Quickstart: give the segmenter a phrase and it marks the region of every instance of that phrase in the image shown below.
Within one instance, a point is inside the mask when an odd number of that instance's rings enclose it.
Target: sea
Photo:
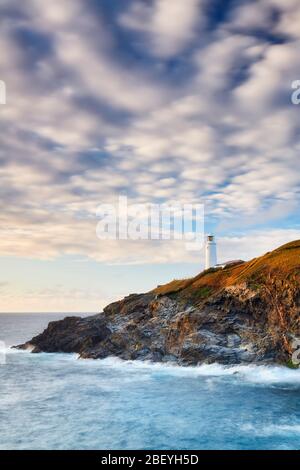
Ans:
[[[300,449],[300,371],[276,366],[243,366],[225,367],[218,364],[190,367],[134,361],[122,361],[113,357],[102,360],[81,360],[74,354],[37,354],[11,349],[12,345],[18,344],[41,332],[50,321],[64,318],[63,314],[0,314],[0,449],[104,449],[183,450],[208,449]]]

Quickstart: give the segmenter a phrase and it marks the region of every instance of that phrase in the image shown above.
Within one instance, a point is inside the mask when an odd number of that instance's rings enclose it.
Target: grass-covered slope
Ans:
[[[195,299],[203,300],[223,289],[227,287],[243,284],[252,289],[258,289],[268,283],[271,277],[277,280],[286,281],[290,279],[300,283],[300,240],[298,240],[284,245],[259,257],[246,262],[224,268],[212,268],[201,273],[194,278],[183,280],[175,280],[165,285],[157,287],[153,292],[158,295],[167,295],[178,294],[178,296],[185,298],[191,297]]]

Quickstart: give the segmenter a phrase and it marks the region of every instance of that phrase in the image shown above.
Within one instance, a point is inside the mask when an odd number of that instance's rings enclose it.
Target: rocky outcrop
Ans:
[[[300,336],[300,293],[299,280],[300,264],[293,258],[300,255],[300,243],[295,241],[295,246],[292,250],[289,244],[274,252],[256,260],[229,268],[205,271],[195,278],[185,281],[176,281],[146,294],[135,294],[107,306],[102,313],[86,318],[68,317],[61,321],[51,322],[45,331],[28,342],[17,347],[30,349],[35,353],[42,352],[76,352],[83,358],[104,358],[112,355],[129,360],[174,361],[180,364],[190,365],[216,362],[224,364],[255,363],[289,363],[292,352],[292,344],[295,337]],[[291,262],[280,270],[277,265],[278,257],[282,259],[283,253],[293,257]]]

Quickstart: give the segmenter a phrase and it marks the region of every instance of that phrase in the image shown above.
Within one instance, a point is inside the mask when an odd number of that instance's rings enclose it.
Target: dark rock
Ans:
[[[111,355],[126,359],[150,360],[159,362],[174,361],[180,364],[193,364],[218,362],[224,364],[255,363],[287,363],[292,355],[290,345],[295,337],[300,336],[300,299],[299,270],[297,266],[293,269],[273,272],[268,264],[269,257],[274,262],[276,249],[271,258],[271,253],[264,256],[257,272],[253,273],[254,261],[225,270],[207,271],[184,283],[178,289],[177,284],[159,287],[161,290],[143,294],[134,294],[107,306],[102,313],[87,318],[67,317],[63,320],[50,323],[45,331],[17,348],[30,349],[35,353],[44,352],[74,352],[79,354],[81,358],[104,358]],[[278,251],[278,255],[282,256],[282,251]],[[207,281],[210,287],[205,287]]]

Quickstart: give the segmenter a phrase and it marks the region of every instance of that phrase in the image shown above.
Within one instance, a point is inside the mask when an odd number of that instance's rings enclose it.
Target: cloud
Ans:
[[[294,229],[286,230],[278,229],[268,229],[270,230],[251,231],[240,236],[222,237],[218,242],[218,250],[220,262],[232,259],[239,259],[248,260],[258,256],[261,256],[268,252],[273,250],[282,245],[300,238],[300,229]]]
[[[54,312],[58,311],[71,313],[76,312],[81,313],[98,312],[109,303],[118,299],[113,295],[109,295],[102,292],[101,288],[97,289],[87,288],[67,288],[54,283],[52,287],[38,289],[34,288],[19,289],[17,285],[11,283],[9,289],[2,291],[0,283],[0,290],[1,294],[0,301],[0,311],[7,313],[14,312],[25,312],[36,313]]]
[[[276,24],[275,7],[276,2],[268,1],[260,1],[256,2],[248,2],[239,4],[237,1],[237,7],[233,11],[230,18],[230,28],[242,32],[251,33],[251,31],[265,31],[266,33],[267,28],[271,28],[274,23]]]
[[[283,3],[279,0],[265,0],[266,4],[277,9],[280,14],[278,23],[274,27],[276,33],[282,34],[290,38],[295,39],[300,37],[299,27],[296,26],[299,25],[300,13],[299,3],[298,0],[288,0]]]
[[[271,45],[266,48],[262,59],[252,64],[249,71],[249,79],[236,88],[234,95],[241,106],[243,106],[246,112],[255,114],[257,117],[261,114],[269,114],[271,109],[276,106],[283,108],[283,99],[285,99],[285,108],[290,107],[287,98],[290,94],[291,84],[298,72],[297,52],[299,48],[299,41],[291,43]],[[290,110],[292,115],[292,107]]]
[[[222,20],[210,17],[205,2],[193,0],[188,2],[176,1],[132,2],[113,13],[109,23],[101,8],[95,12],[91,3],[78,0],[53,0],[49,5],[39,0],[28,0],[21,3],[13,1],[2,3],[4,21],[0,39],[1,79],[6,80],[8,93],[7,105],[1,107],[0,194],[2,206],[0,254],[12,256],[51,259],[65,254],[82,255],[104,263],[162,263],[193,260],[181,244],[112,243],[100,246],[95,234],[95,210],[99,203],[114,201],[119,194],[127,194],[132,202],[161,202],[175,199],[185,202],[205,202],[207,221],[213,221],[222,236],[245,227],[270,230],[270,226],[285,227],[289,239],[299,208],[299,109],[290,102],[290,84],[300,74],[298,62],[299,36],[296,25],[300,10],[299,2],[270,0],[233,4],[231,12]]]
[[[169,58],[181,53],[196,37],[197,29],[203,27],[204,17],[202,14],[202,0],[187,0],[183,2],[180,0],[172,0],[172,2],[165,0],[155,0],[152,2],[144,2],[134,1],[126,12],[121,14],[119,20],[120,25],[136,32],[140,33],[145,36],[148,50],[156,57],[164,59]]]
[[[88,93],[114,107],[128,111],[144,111],[157,105],[168,97],[168,90],[147,77],[139,67],[122,67],[113,57],[112,40],[102,18],[98,17],[96,22],[90,11],[84,7],[84,2],[77,0],[72,1],[66,0],[54,0],[49,8],[45,8],[39,0],[32,0],[33,5],[36,12],[36,26],[53,35],[53,45],[55,58],[60,66],[68,70],[72,75],[73,81],[77,86],[74,91]]]
[[[6,281],[0,281],[0,293],[1,295],[5,295],[10,285],[10,283]]]

